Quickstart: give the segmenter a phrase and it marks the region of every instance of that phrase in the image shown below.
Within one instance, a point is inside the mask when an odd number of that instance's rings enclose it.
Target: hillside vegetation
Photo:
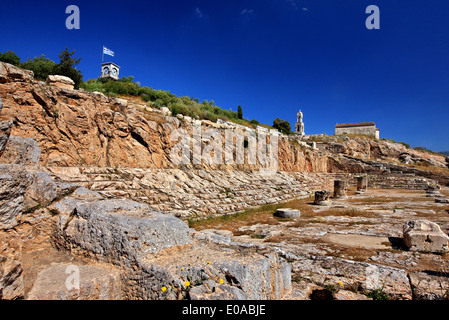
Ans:
[[[82,83],[80,87],[88,91],[97,91],[111,96],[133,96],[138,97],[145,102],[150,102],[152,106],[159,108],[164,107],[168,107],[171,111],[173,115],[181,114],[192,118],[209,120],[215,122],[219,119],[226,121],[230,121],[247,126],[255,126],[260,124],[257,120],[253,120],[249,121],[243,118],[243,113],[240,107],[240,112],[231,109],[227,110],[216,106],[214,100],[199,102],[199,98],[187,97],[179,97],[169,91],[154,89],[146,86],[142,86],[134,81],[134,79],[131,75],[130,77],[122,77],[120,80],[116,81],[105,78],[91,79],[86,82]]]

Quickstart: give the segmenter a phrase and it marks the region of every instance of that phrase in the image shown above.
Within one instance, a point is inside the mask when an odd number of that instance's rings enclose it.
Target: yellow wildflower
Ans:
[[[344,286],[342,282],[340,281],[337,283],[341,285],[339,286]]]
[[[209,264],[211,264],[211,262],[209,261],[206,262]]]
[[[186,287],[190,286],[190,282],[188,281],[186,281],[185,284]]]
[[[225,283],[224,282],[224,281],[221,277],[219,280],[220,285],[221,284]]]
[[[181,270],[182,271],[185,269],[182,267]]]
[[[162,292],[165,292],[167,289],[164,285],[161,289]]]

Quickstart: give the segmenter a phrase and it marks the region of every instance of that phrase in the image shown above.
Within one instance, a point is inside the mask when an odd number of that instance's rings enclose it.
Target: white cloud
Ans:
[[[295,10],[298,10],[298,6],[295,0],[287,0],[288,4],[289,2]]]
[[[204,15],[200,9],[199,8],[195,8],[194,12],[197,17],[202,18],[204,17]]]
[[[309,9],[305,7],[304,8],[303,6],[302,11],[307,11],[305,12],[309,11]]]
[[[254,10],[252,9],[243,9],[240,14],[243,15],[248,14],[246,15],[250,15],[254,13]]]

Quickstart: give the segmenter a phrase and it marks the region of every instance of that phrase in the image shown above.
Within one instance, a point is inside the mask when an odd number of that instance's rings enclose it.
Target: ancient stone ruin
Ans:
[[[408,149],[403,145],[375,139],[330,137],[311,143],[306,136],[293,138],[261,127],[249,128],[226,121],[213,122],[184,116],[172,116],[169,108],[72,88],[69,80],[53,75],[45,82],[35,80],[32,72],[0,61],[0,299],[112,299],[201,300],[245,299],[258,300],[281,299],[296,300],[331,299],[341,300],[390,299],[448,299],[447,262],[449,219],[447,200],[449,176],[445,157]],[[239,141],[242,134],[242,158],[238,158],[238,143],[228,145],[227,141]],[[259,143],[265,147],[253,160],[251,150]],[[187,139],[189,148],[182,148],[181,139]],[[405,165],[404,153],[414,160]],[[278,152],[273,156],[268,151],[276,147]],[[198,159],[195,147],[203,151]],[[412,164],[425,162],[425,168]]]

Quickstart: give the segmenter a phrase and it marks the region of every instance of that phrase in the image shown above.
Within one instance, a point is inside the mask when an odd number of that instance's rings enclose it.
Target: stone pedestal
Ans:
[[[347,197],[346,194],[346,181],[342,180],[335,180],[334,183],[334,198],[337,198],[342,199]]]
[[[357,192],[364,192],[367,190],[368,178],[366,176],[356,177],[357,181]]]
[[[315,197],[314,204],[319,205],[330,205],[330,200],[329,200],[331,193],[330,191],[316,191],[315,193]]]
[[[277,210],[274,214],[274,216],[282,218],[296,218],[300,217],[300,210],[287,208],[279,208],[281,209],[277,209]]]

